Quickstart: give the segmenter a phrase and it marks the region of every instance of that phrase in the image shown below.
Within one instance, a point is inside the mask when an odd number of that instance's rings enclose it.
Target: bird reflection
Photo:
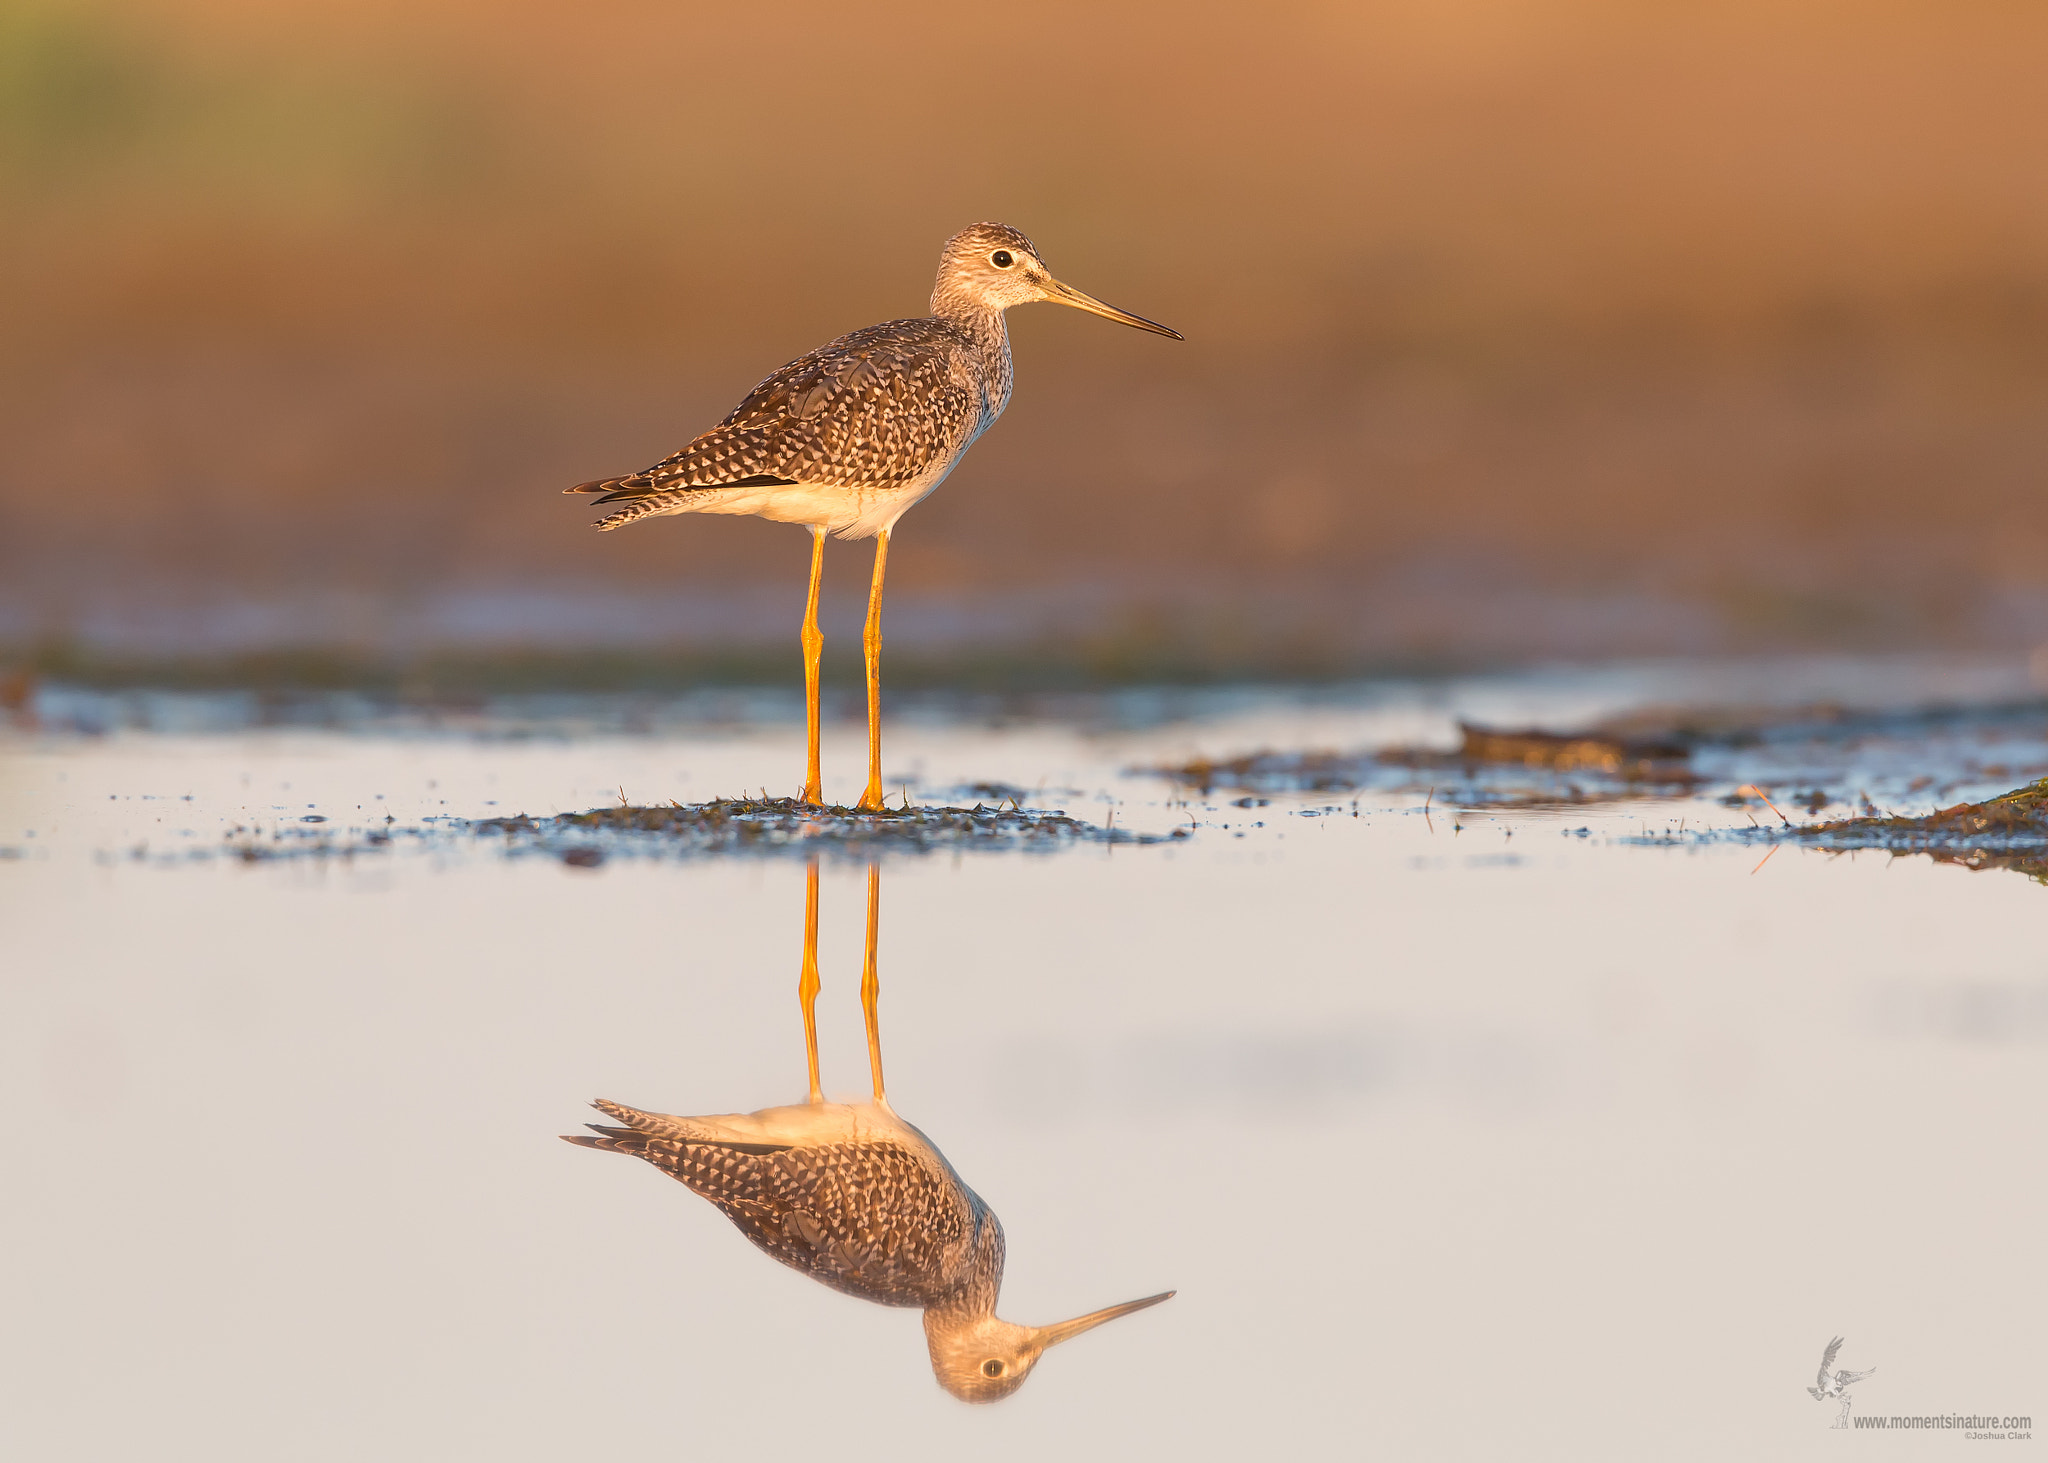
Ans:
[[[1095,1327],[1172,1297],[1170,1291],[1039,1328],[1011,1323],[994,1315],[1006,1257],[1003,1230],[995,1215],[919,1129],[896,1116],[885,1098],[878,1025],[877,944],[880,870],[870,865],[862,995],[873,1086],[873,1101],[854,1105],[827,1103],[821,1094],[816,1032],[818,868],[808,869],[803,963],[799,980],[808,1061],[809,1097],[806,1103],[745,1114],[686,1117],[647,1112],[602,1099],[594,1104],[618,1125],[589,1125],[596,1136],[567,1136],[570,1143],[642,1157],[717,1206],[756,1246],[775,1259],[841,1292],[884,1305],[921,1308],[934,1373],[944,1389],[968,1403],[997,1401],[1019,1388],[1047,1349]]]

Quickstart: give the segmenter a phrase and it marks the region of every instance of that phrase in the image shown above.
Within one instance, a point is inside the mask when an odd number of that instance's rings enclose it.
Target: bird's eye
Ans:
[[[999,249],[991,254],[990,261],[996,268],[1005,269],[1011,268],[1015,261],[1011,251]],[[992,1371],[989,1375],[996,1375]]]
[[[1004,1362],[998,1359],[990,1359],[983,1364],[982,1369],[984,1376],[993,1379],[1001,1377],[1005,1368]]]

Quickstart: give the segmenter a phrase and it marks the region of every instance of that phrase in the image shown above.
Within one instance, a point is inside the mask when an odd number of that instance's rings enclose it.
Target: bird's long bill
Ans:
[[[1177,1293],[1170,1291],[1164,1293],[1114,1306],[1077,1318],[1038,1329],[1037,1339],[1042,1349],[1062,1342],[1105,1323],[1163,1302],[1173,1297]]]
[[[1047,277],[1043,286],[1052,301],[1084,310],[1127,325],[1178,340],[1185,339],[1179,332],[1151,320],[1117,309],[1057,280]]]

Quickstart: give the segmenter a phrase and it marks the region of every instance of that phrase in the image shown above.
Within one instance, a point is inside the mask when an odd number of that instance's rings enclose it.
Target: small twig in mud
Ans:
[[[1791,827],[1790,821],[1763,790],[1752,782],[1737,788],[1735,793],[1739,796],[1753,796],[1764,802],[1786,827]]]

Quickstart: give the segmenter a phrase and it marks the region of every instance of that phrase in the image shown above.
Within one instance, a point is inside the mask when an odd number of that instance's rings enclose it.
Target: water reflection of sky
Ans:
[[[26,1456],[877,1455],[960,1447],[979,1454],[1389,1452],[1404,1456],[1806,1456],[1830,1418],[1805,1395],[1817,1347],[1841,1333],[1878,1372],[1858,1388],[1858,1411],[2029,1410],[2048,994],[2036,883],[1923,862],[1687,840],[1644,847],[1646,829],[1748,824],[1712,797],[1447,818],[1405,790],[1362,797],[1358,815],[1295,816],[1326,796],[1193,810],[1201,831],[1174,845],[891,861],[881,951],[890,1092],[1001,1215],[1011,1243],[1004,1311],[1038,1319],[1177,1286],[1172,1306],[1076,1342],[1000,1409],[959,1409],[931,1384],[915,1314],[862,1306],[761,1261],[717,1212],[622,1162],[582,1163],[553,1136],[594,1092],[674,1112],[742,1110],[802,1099],[795,1003],[800,862],[614,860],[593,871],[432,840],[346,860],[135,859],[136,846],[212,845],[234,819],[548,812],[630,795],[693,797],[791,778],[798,737],[779,724],[569,736],[309,730],[16,735],[0,755],[0,917],[8,931],[0,1083],[8,1103],[3,1432]],[[1370,705],[1250,700],[1186,720],[901,725],[891,759],[934,788],[987,778],[1064,790],[1070,812],[1161,828],[1190,816],[1169,784],[1120,769],[1180,754],[1436,736],[1462,706],[1390,693]],[[828,1089],[865,1076],[858,1007],[863,889],[859,868],[825,865],[821,1023]],[[828,739],[827,782],[853,787],[862,749],[850,731]],[[1549,691],[1561,716],[1624,693],[1590,681]]]

